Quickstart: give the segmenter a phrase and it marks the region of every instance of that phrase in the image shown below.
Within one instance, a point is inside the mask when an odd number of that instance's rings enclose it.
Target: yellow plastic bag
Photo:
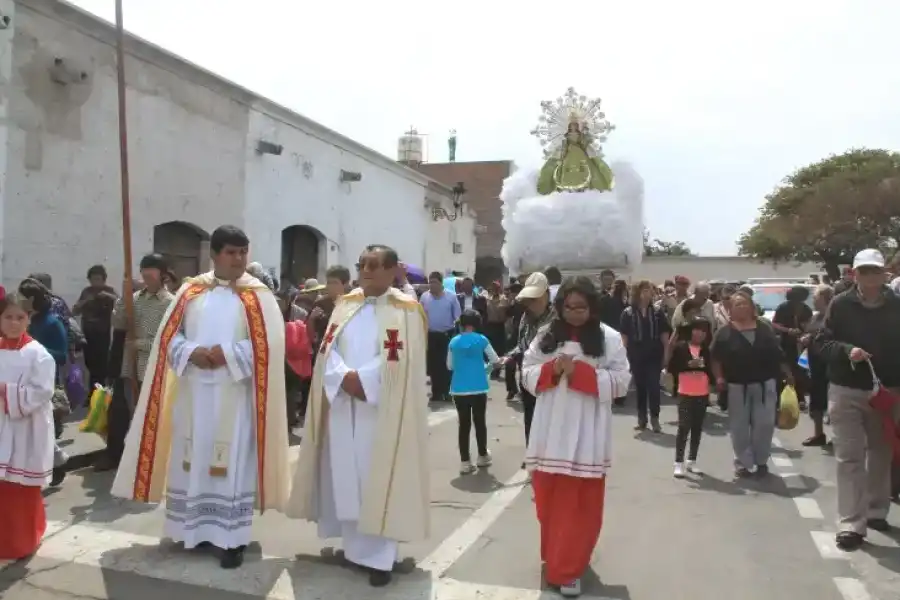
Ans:
[[[785,386],[780,397],[780,404],[777,419],[777,428],[784,430],[791,430],[795,428],[799,422],[800,414],[799,400],[796,391],[793,386]]]
[[[80,431],[96,433],[104,439],[106,439],[108,430],[108,410],[112,397],[112,391],[97,384],[90,398],[90,404],[88,413],[86,417],[79,426]]]

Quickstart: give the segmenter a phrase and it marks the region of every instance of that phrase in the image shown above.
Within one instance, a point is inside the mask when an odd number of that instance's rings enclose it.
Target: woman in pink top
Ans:
[[[674,477],[683,478],[687,472],[702,476],[702,472],[696,465],[698,451],[709,398],[710,384],[713,380],[709,347],[711,335],[711,323],[700,316],[684,326],[685,331],[673,348],[668,370],[678,377],[678,426],[675,445],[675,458]],[[690,436],[690,447],[687,463],[684,462],[685,446]]]

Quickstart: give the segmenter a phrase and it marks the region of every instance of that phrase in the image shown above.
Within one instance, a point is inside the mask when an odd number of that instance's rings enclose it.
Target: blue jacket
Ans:
[[[450,391],[451,395],[465,395],[486,394],[489,390],[488,371],[492,365],[499,360],[496,353],[485,336],[475,332],[464,332],[453,337],[449,344],[447,366],[452,372]],[[489,363],[485,363],[485,355],[487,355]]]
[[[29,335],[46,349],[55,360],[57,365],[65,365],[68,355],[68,337],[64,325],[60,319],[49,312],[38,315],[33,315],[28,330]]]

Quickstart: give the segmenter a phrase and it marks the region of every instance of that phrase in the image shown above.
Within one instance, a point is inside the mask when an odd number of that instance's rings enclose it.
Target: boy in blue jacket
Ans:
[[[481,326],[481,318],[478,312],[466,309],[458,320],[461,332],[452,338],[449,344],[447,359],[447,366],[452,373],[450,390],[459,418],[458,443],[461,461],[460,474],[469,474],[475,472],[476,466],[471,463],[469,445],[470,431],[474,423],[476,442],[478,450],[477,467],[486,467],[491,465],[491,455],[487,448],[486,413],[486,405],[489,388],[488,374],[493,367],[498,364],[500,359],[485,336],[477,332]],[[486,365],[485,355],[489,361]]]

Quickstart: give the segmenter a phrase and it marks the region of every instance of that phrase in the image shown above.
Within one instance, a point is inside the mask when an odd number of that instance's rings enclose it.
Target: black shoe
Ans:
[[[60,485],[64,480],[67,473],[65,467],[54,467],[52,477],[50,483],[50,487],[56,487]]]
[[[824,447],[827,443],[827,439],[825,433],[820,435],[815,435],[808,438],[802,442],[802,445],[806,447]]]
[[[220,566],[224,569],[236,569],[243,565],[245,547],[239,547],[226,550],[223,551],[223,554],[220,560]]]
[[[639,421],[637,425],[635,426],[635,430],[639,431],[643,431],[647,429],[648,425],[647,426],[647,422],[643,421],[643,422]]]
[[[842,551],[849,552],[859,549],[864,544],[864,536],[856,532],[844,531],[838,533],[835,539],[837,547]]]
[[[737,467],[735,470],[735,477],[740,478],[747,478],[752,476],[752,473],[747,469],[743,467]]]
[[[373,587],[385,587],[392,581],[392,573],[389,571],[384,571],[371,569],[369,573],[369,584]]]
[[[769,469],[767,465],[758,465],[756,471],[756,475],[759,477],[765,477],[769,475]]]
[[[873,519],[867,519],[867,527],[876,531],[883,532],[889,531],[891,527],[886,519],[878,518]]]
[[[508,402],[513,400],[516,399],[517,393],[518,392],[508,392],[506,397],[506,401]]]

